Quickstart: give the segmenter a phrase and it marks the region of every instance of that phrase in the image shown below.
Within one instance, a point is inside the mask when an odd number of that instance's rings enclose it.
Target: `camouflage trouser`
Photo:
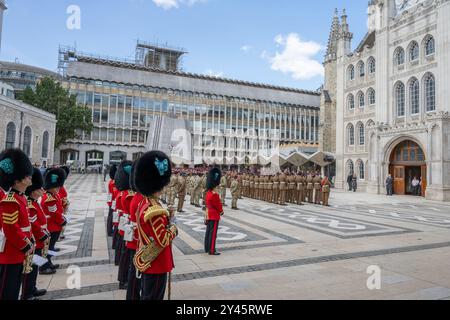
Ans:
[[[201,193],[200,189],[195,189],[193,193],[194,201],[194,205],[199,206],[200,204],[200,193]]]
[[[320,189],[314,189],[314,203],[316,204],[320,204],[321,198],[321,193]]]
[[[238,195],[236,194],[232,194],[232,208],[236,208],[235,209],[237,208]]]
[[[225,204],[226,194],[226,188],[221,188],[220,191],[220,197],[222,204]]]
[[[330,193],[328,192],[323,192],[322,195],[322,205],[324,206],[328,206],[329,204],[329,199]]]
[[[178,195],[179,200],[178,201],[178,211],[182,211],[184,204],[184,202],[186,195],[185,193],[182,193]]]

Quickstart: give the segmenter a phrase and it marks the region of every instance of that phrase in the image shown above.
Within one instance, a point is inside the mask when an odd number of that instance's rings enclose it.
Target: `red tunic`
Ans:
[[[220,221],[221,217],[223,213],[223,208],[220,197],[218,193],[212,191],[208,191],[206,195],[206,220],[219,221]]]
[[[6,242],[4,252],[0,253],[0,264],[19,264],[23,263],[27,249],[31,248],[32,244],[31,241],[32,237],[31,228],[27,206],[27,200],[25,196],[15,191],[10,191],[3,200],[0,201],[0,227],[3,231],[6,238]]]
[[[4,199],[3,198],[7,197],[6,196],[6,194],[4,190],[0,187],[0,201]]]
[[[61,200],[57,194],[52,194],[48,192],[41,198],[41,206],[46,216],[48,224],[48,231],[52,233],[53,232],[58,232],[62,231],[62,229],[66,222],[63,215],[64,211]]]
[[[108,186],[108,199],[107,204],[110,208],[112,206],[112,202],[114,198],[115,188],[115,184],[114,180],[110,180]]]
[[[37,201],[33,200],[28,200],[29,219],[32,227],[32,231],[34,238],[36,242],[36,249],[43,249],[45,245],[44,239],[48,236],[47,223],[47,219],[41,207]]]
[[[137,250],[138,246],[138,236],[137,225],[136,214],[142,201],[146,199],[146,198],[139,193],[136,193],[133,198],[130,205],[130,222],[132,225],[134,229],[134,240],[126,243],[126,247],[129,249],[133,250]]]
[[[59,188],[58,196],[60,197],[64,211],[66,211],[69,205],[68,196],[68,194],[64,186],[63,186]]]
[[[158,246],[164,249],[145,272],[145,274],[163,274],[173,271],[174,265],[172,250],[172,242],[177,234],[177,228],[173,225],[169,227],[169,214],[167,210],[163,209],[157,200],[152,198],[143,205],[140,210],[138,220],[139,218],[139,230],[140,238],[144,238],[143,233],[149,238],[153,238]]]

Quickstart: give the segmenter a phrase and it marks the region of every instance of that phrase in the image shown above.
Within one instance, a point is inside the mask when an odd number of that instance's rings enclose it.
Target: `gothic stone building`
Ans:
[[[380,194],[385,192],[385,180],[390,172],[394,178],[394,192],[399,195],[412,193],[411,182],[414,177],[422,178],[422,195],[431,200],[450,201],[450,104],[450,0],[370,0],[369,5],[369,30],[359,45],[352,51],[352,36],[345,12],[341,18],[334,16],[325,63],[326,76],[323,93],[322,104],[330,109],[328,117],[332,115],[335,103],[336,160],[337,172],[335,183],[338,188],[345,188],[348,174],[354,173],[358,176],[360,190]],[[328,129],[334,129],[332,124]]]

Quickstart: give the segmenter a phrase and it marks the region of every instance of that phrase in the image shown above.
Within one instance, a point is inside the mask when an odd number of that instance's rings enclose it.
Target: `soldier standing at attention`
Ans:
[[[269,176],[268,179],[268,189],[267,202],[270,203],[272,202],[273,198],[273,180],[272,182],[273,177],[271,176]]]
[[[232,209],[234,210],[238,210],[237,204],[238,198],[238,190],[239,186],[238,184],[237,177],[232,180],[230,190],[231,188],[232,200]]]
[[[313,192],[314,188],[313,177],[311,173],[308,173],[307,178],[307,193],[308,203],[313,203]]]
[[[205,210],[206,208],[206,202],[207,184],[207,173],[205,172],[201,180],[201,194],[203,202],[203,208],[201,209]],[[220,181],[219,182],[220,184]]]
[[[331,183],[328,178],[329,177],[325,177],[321,182],[321,184],[322,190],[321,188],[322,194],[322,202],[323,206],[329,206],[329,199],[331,187]]]
[[[280,199],[279,204],[284,206],[285,205],[286,197],[286,191],[287,187],[286,180],[286,175],[283,173],[281,173],[280,177],[279,175],[280,187]]]
[[[295,177],[296,188],[295,189],[295,203],[298,205],[302,205],[302,196],[301,196],[303,184],[302,183],[302,177],[300,173],[298,173]]]
[[[277,173],[276,175],[274,175],[272,179],[273,183],[273,188],[272,203],[277,204],[279,203],[279,177]]]
[[[172,171],[170,159],[164,153],[157,151],[145,153],[137,162],[134,173],[134,181],[137,191],[147,198],[144,204],[139,209],[137,216],[137,223],[139,242],[139,246],[134,258],[134,263],[136,268],[142,275],[141,281],[142,293],[141,300],[163,300],[165,294],[168,275],[174,269],[174,262],[172,250],[172,243],[174,239],[178,234],[174,212],[165,210],[160,204],[159,199],[162,190],[170,181]]]
[[[221,177],[220,186],[220,195],[221,201],[223,206],[226,206],[225,202],[226,196],[227,183],[227,179],[226,175],[224,175]]]
[[[254,199],[258,200],[259,198],[259,178],[260,177],[256,176],[254,178]]]
[[[187,185],[185,173],[181,173],[178,178],[178,184],[177,182],[178,190],[178,203],[177,212],[181,213],[184,212],[183,209],[185,199],[186,195],[186,183]]]
[[[170,207],[174,207],[175,203],[176,193],[178,185],[178,178],[177,174],[173,174],[171,178],[170,183],[168,187],[168,192],[169,196],[168,201],[168,206]]]
[[[207,179],[207,187],[206,202],[205,223],[207,226],[205,237],[205,252],[209,253],[209,255],[221,255],[216,249],[216,242],[218,231],[219,223],[224,213],[220,198],[216,190],[220,183],[221,177],[221,172],[218,168],[213,168],[209,173]]]
[[[239,199],[243,199],[242,196],[242,187],[243,189],[242,175],[240,174],[237,175],[238,187],[239,185],[238,190],[238,197]],[[230,186],[231,188],[231,185]]]
[[[34,252],[34,244],[27,206],[27,200],[24,194],[27,188],[32,185],[32,180],[33,168],[28,156],[18,149],[4,150],[0,155],[0,184],[6,193],[0,203],[0,228],[3,232],[0,236],[0,270],[0,300],[18,300],[24,268],[24,263]]]
[[[316,173],[313,180],[314,186],[314,203],[316,204],[320,204],[321,198],[320,192],[321,188],[321,180],[322,180],[319,174],[320,173]]]
[[[108,216],[107,221],[107,235],[112,238],[113,232],[113,213],[114,209],[112,208],[112,204],[114,196],[114,191],[115,187],[114,182],[114,177],[117,169],[117,165],[112,165],[109,172],[110,180],[108,184],[108,195],[107,204],[109,208]]]

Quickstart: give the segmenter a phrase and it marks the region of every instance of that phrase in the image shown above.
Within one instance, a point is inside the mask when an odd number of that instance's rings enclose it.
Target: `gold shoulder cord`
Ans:
[[[13,193],[8,193],[7,197],[2,200],[4,202],[15,203],[19,204],[16,198],[15,198]]]

